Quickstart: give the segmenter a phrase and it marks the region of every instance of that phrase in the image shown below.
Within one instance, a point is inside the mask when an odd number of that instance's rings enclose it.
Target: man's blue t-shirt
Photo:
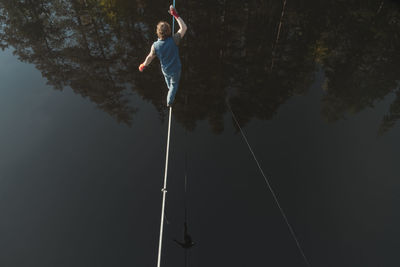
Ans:
[[[159,39],[155,42],[153,44],[156,54],[160,61],[162,70],[164,74],[168,75],[172,75],[180,71],[181,67],[181,62],[179,56],[179,52],[178,47],[174,40],[174,38],[170,37],[167,38],[163,40]]]

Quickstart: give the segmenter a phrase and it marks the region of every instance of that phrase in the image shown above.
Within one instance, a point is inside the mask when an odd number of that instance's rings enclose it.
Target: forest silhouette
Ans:
[[[188,25],[188,32],[180,48],[183,70],[181,83],[174,107],[174,115],[177,121],[189,130],[193,130],[198,121],[206,120],[216,134],[224,130],[224,116],[228,111],[225,102],[229,101],[239,121],[243,125],[254,119],[268,120],[276,115],[280,106],[296,95],[306,95],[314,80],[317,72],[323,71],[324,79],[321,115],[328,122],[334,122],[371,107],[389,95],[396,96],[383,119],[378,133],[383,134],[391,129],[400,117],[400,93],[399,88],[400,66],[400,15],[399,6],[393,2],[377,0],[361,1],[290,1],[286,2],[250,0],[246,1],[208,0],[200,1],[186,0],[178,5],[178,10]],[[144,73],[138,72],[137,67],[144,59],[156,37],[154,32],[156,23],[160,20],[171,20],[167,10],[169,3],[165,1],[121,0],[0,0],[0,48],[11,48],[21,61],[34,64],[51,86],[58,90],[69,87],[76,93],[89,99],[119,122],[130,125],[137,110],[129,101],[129,94],[134,93],[154,106],[162,117],[166,115],[165,98],[167,92],[158,62],[154,62]]]

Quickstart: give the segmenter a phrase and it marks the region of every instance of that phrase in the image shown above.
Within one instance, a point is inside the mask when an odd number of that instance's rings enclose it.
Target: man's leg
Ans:
[[[167,98],[167,104],[170,105],[174,102],[175,96],[178,89],[181,73],[181,71],[178,71],[178,72],[170,76],[169,82],[170,82],[168,95]]]
[[[165,81],[168,88],[168,90],[171,86],[171,76],[164,74]]]

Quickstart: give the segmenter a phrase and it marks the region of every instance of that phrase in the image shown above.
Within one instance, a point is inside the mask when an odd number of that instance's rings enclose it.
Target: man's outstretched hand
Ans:
[[[176,10],[173,6],[172,4],[170,7],[170,10],[168,12],[173,16],[174,16],[175,19],[178,19],[179,17],[179,16]]]
[[[146,67],[143,63],[141,64],[140,65],[138,68],[140,72],[143,72]]]

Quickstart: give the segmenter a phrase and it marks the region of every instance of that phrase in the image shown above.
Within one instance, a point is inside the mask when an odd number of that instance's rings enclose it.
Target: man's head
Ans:
[[[171,27],[168,22],[162,21],[160,22],[159,22],[157,26],[157,30],[156,32],[159,39],[163,40],[171,36]]]

